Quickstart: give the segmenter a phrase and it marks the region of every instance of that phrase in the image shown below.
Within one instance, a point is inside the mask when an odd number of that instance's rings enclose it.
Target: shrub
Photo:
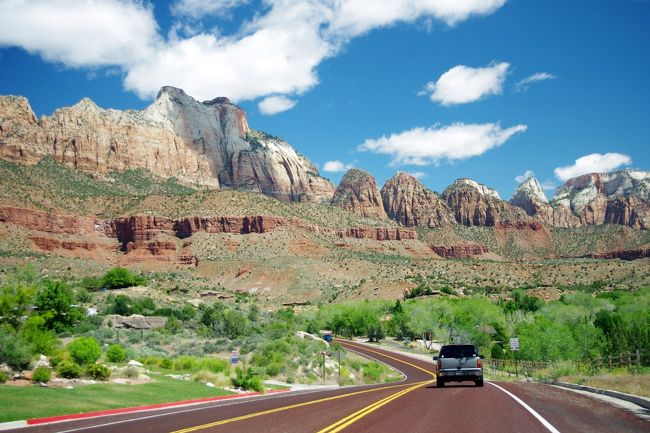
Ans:
[[[139,372],[137,368],[133,367],[127,367],[129,368],[125,369],[123,375],[127,378],[135,379],[139,377]]]
[[[7,375],[4,372],[0,371],[0,384],[5,384],[8,379]]]
[[[264,390],[262,383],[259,377],[253,374],[252,369],[249,368],[245,373],[242,368],[238,367],[236,369],[236,377],[231,379],[233,386],[240,388],[244,390],[254,390],[258,392],[263,392]]]
[[[284,366],[280,363],[273,362],[266,366],[266,374],[269,376],[277,376],[280,372],[283,367]]]
[[[110,290],[130,287],[139,285],[143,285],[147,283],[146,277],[141,276],[133,273],[127,269],[118,267],[110,270],[102,277],[101,282],[102,287],[104,287]]]
[[[173,364],[173,369],[181,371],[191,371],[195,370],[196,364],[196,359],[192,357],[188,356],[181,356],[176,359]]]
[[[32,345],[32,349],[33,353],[38,353],[48,355],[53,353],[58,343],[58,340],[53,332],[46,329],[45,324],[45,319],[37,314],[27,319],[20,333],[23,338]]]
[[[86,375],[96,380],[105,381],[112,375],[110,369],[103,365],[99,364],[90,364],[86,369]]]
[[[196,364],[193,370],[206,370],[215,373],[217,373],[229,371],[230,367],[229,361],[224,359],[216,358],[201,358],[196,361]]]
[[[382,369],[381,365],[375,362],[369,362],[365,365],[364,365],[362,370],[364,379],[371,382],[377,382],[381,379]]]
[[[67,379],[76,378],[80,377],[82,373],[81,367],[76,363],[72,361],[61,361],[57,366],[57,374],[62,377]]]
[[[11,334],[3,334],[0,330],[0,363],[5,363],[14,370],[22,370],[28,368],[31,361],[32,347],[25,339]]]
[[[126,357],[126,353],[124,349],[121,345],[117,344],[112,344],[108,349],[106,354],[106,358],[109,362],[118,363],[124,362]]]
[[[32,376],[32,382],[37,383],[46,383],[50,381],[51,377],[51,369],[47,367],[43,366],[39,366],[33,371]]]
[[[80,337],[68,345],[67,349],[74,361],[81,365],[94,363],[96,361],[101,357],[102,353],[99,343],[93,337]]]

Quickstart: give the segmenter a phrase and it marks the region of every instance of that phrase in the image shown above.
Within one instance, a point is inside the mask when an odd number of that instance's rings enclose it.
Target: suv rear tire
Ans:
[[[477,381],[476,380],[475,385],[478,387],[483,387],[484,385],[483,379],[482,379]]]
[[[445,382],[442,380],[438,379],[436,382],[436,386],[439,388],[443,388],[445,386]]]

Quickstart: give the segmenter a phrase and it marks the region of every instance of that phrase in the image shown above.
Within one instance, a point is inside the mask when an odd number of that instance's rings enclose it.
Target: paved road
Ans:
[[[387,433],[400,432],[418,433],[441,432],[524,432],[528,433],[569,432],[650,432],[650,423],[624,410],[573,392],[533,383],[486,383],[483,388],[477,388],[471,383],[449,384],[444,388],[436,388],[431,364],[393,353],[344,341],[346,347],[396,367],[407,376],[404,381],[397,383],[263,397],[243,401],[214,403],[196,406],[68,422],[14,430],[20,432],[143,433],[147,432],[164,433],[279,433],[302,432],[316,433],[357,432]]]

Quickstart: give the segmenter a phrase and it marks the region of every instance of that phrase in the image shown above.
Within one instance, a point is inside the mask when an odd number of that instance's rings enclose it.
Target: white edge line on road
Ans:
[[[490,382],[487,383],[499,389],[508,395],[527,410],[530,413],[547,428],[550,432],[555,433],[560,433],[554,426],[533,409],[523,401],[515,395],[500,386]]]
[[[27,420],[22,420],[18,421],[15,421],[3,423],[0,423],[0,431],[12,429],[25,427],[28,425],[26,421]]]

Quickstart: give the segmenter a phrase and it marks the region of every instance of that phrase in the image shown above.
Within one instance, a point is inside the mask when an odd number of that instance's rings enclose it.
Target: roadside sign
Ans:
[[[230,359],[230,363],[233,365],[236,365],[238,361],[239,353],[239,351],[232,351]]]
[[[518,351],[519,349],[519,342],[517,337],[513,337],[515,338],[510,338],[510,349],[513,351]]]

